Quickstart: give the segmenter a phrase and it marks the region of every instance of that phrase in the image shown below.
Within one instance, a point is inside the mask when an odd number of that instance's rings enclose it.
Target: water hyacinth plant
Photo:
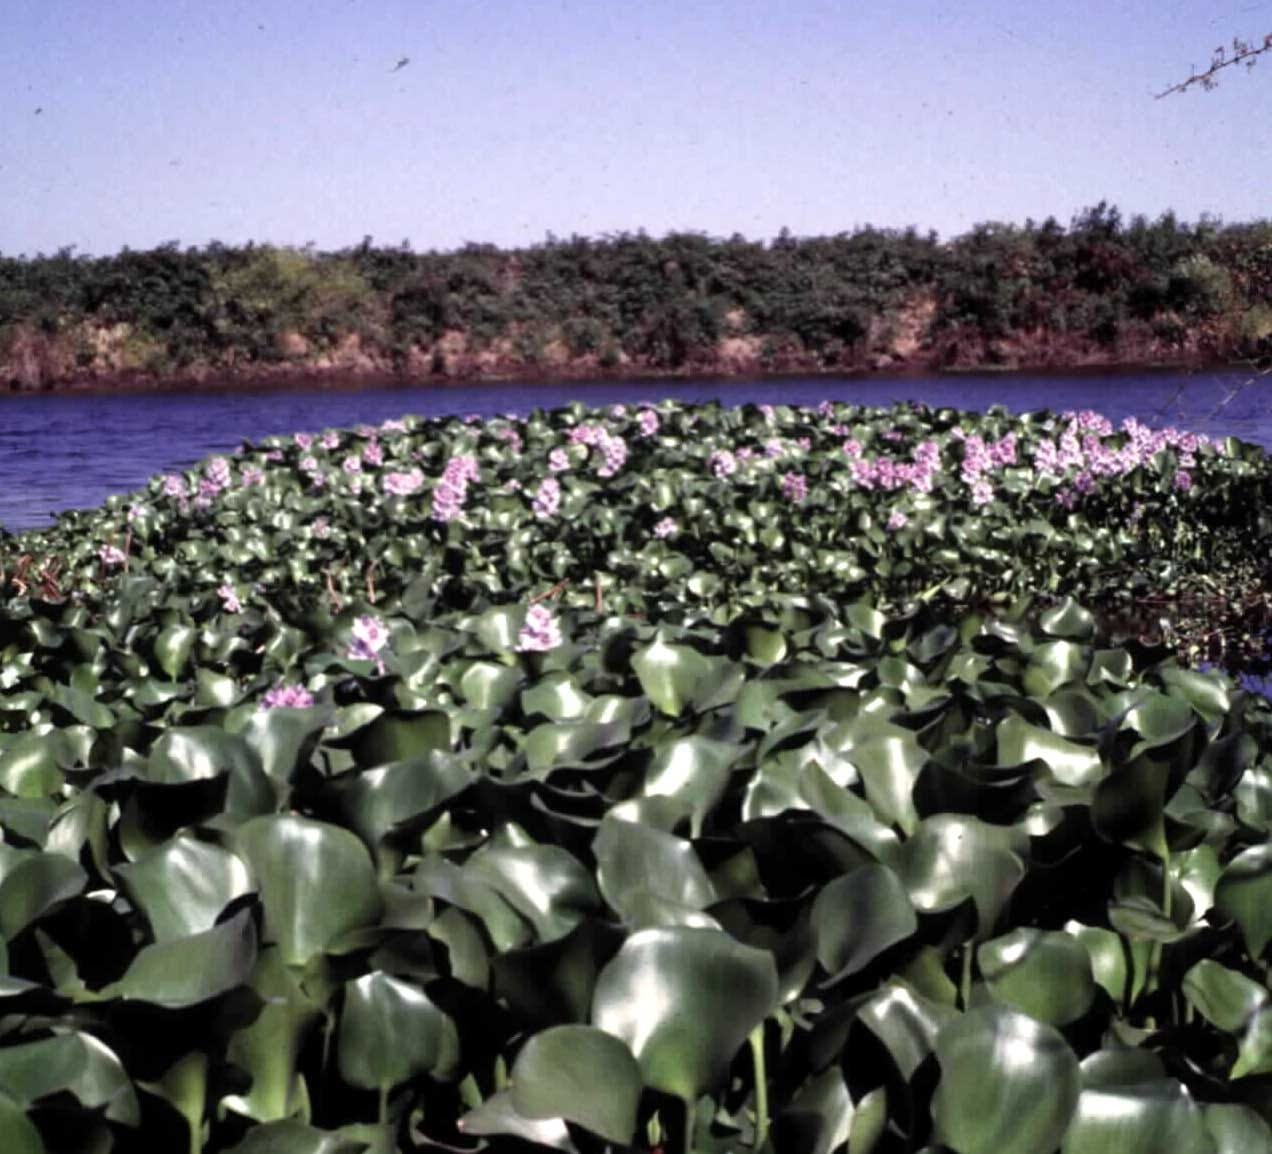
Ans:
[[[262,442],[0,546],[0,1151],[480,1151],[1052,1154],[1272,1152],[1272,705],[1198,659],[1251,669],[1265,653],[1272,469],[1261,450],[1084,414],[978,415],[916,407],[696,408],[672,404],[598,412],[578,406],[525,419],[404,421]]]

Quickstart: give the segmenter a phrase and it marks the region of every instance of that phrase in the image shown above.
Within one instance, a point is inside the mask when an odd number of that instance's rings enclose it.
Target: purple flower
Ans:
[[[1188,471],[1182,469],[1176,472],[1174,481],[1175,488],[1186,493],[1193,488],[1193,479],[1191,475]]]
[[[383,463],[384,455],[382,446],[378,441],[373,439],[368,443],[363,452],[363,463],[377,467]]]
[[[737,462],[733,453],[728,450],[722,449],[713,452],[709,459],[709,465],[716,478],[724,478],[729,476],[737,470]]]
[[[383,475],[382,485],[386,493],[397,496],[409,496],[419,491],[423,486],[425,478],[421,470],[417,468],[407,472],[391,472]]]
[[[379,618],[369,615],[363,615],[355,619],[351,629],[353,639],[347,652],[347,656],[352,659],[374,661],[379,672],[384,673],[384,663],[380,654],[388,643],[389,637],[387,628]]]
[[[619,436],[613,436],[606,434],[600,445],[604,460],[602,465],[597,472],[598,477],[606,478],[614,476],[626,462],[628,455],[628,448],[624,439]]]
[[[655,436],[660,428],[660,419],[657,413],[651,409],[644,409],[639,413],[637,418],[641,435],[646,438]]]
[[[664,539],[674,535],[678,529],[677,521],[670,517],[665,517],[653,526],[653,533],[656,538]]]
[[[406,432],[406,425],[404,421],[400,419],[387,419],[380,426],[381,431],[386,432]]]
[[[307,451],[312,447],[314,440],[311,435],[303,433],[297,433],[294,437],[295,444],[303,451]]]
[[[781,483],[781,490],[784,497],[789,501],[796,504],[800,504],[807,498],[808,492],[807,480],[802,474],[794,473],[788,473],[783,476]]]
[[[301,471],[311,475],[316,474],[320,468],[315,457],[311,455],[307,455],[300,460],[299,467]]]
[[[112,544],[103,544],[99,550],[99,557],[103,567],[117,567],[125,563],[126,557],[122,550]]]
[[[992,502],[994,496],[993,485],[983,477],[979,477],[971,484],[971,493],[973,505],[982,506]]]
[[[222,602],[222,609],[226,612],[236,614],[242,612],[242,605],[233,586],[227,583],[220,586],[217,590],[217,594]]]
[[[314,699],[312,695],[305,687],[298,685],[289,685],[279,682],[262,697],[261,704],[261,709],[286,708],[308,708],[314,705]]]
[[[545,652],[555,648],[562,644],[562,637],[559,624],[550,610],[545,605],[535,604],[528,609],[523,627],[519,633],[516,646],[518,651],[527,652]]]
[[[314,537],[321,540],[327,539],[330,534],[330,527],[327,518],[323,517],[318,517],[313,523],[312,529]]]
[[[362,467],[362,462],[361,457],[357,454],[350,454],[343,460],[342,467],[345,474],[356,474],[361,473]]]
[[[569,470],[571,463],[567,452],[564,448],[558,447],[551,450],[548,457],[548,467],[551,472],[557,473]]]
[[[333,431],[324,434],[319,442],[324,449],[333,450],[339,447],[341,442],[339,434]]]
[[[895,531],[905,527],[909,521],[908,516],[900,510],[894,509],[891,513],[886,524],[886,528],[890,531]]]
[[[188,485],[184,477],[178,474],[168,474],[163,479],[163,490],[165,495],[173,498],[184,499],[189,495]]]
[[[256,466],[246,465],[242,471],[242,484],[244,488],[263,486],[266,480],[264,471]]]
[[[561,500],[561,487],[558,481],[553,477],[547,477],[541,483],[532,504],[532,509],[536,518],[543,519],[551,518],[558,512]]]

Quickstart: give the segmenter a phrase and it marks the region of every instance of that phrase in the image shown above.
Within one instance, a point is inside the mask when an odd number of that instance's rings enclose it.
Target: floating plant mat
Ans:
[[[690,1150],[1043,1152],[1272,1150],[1272,705],[1083,609],[1256,582],[1266,564],[1268,463],[1257,449],[1135,428],[1115,434],[1093,416],[1016,418],[898,409],[732,410],[668,406],[600,414],[579,408],[520,421],[415,423],[265,443],[5,544],[0,677],[0,1149],[26,1151]]]

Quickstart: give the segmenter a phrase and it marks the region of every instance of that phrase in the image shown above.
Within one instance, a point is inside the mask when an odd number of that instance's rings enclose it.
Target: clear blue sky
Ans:
[[[249,241],[341,248],[369,233],[382,243],[448,248],[473,240],[522,245],[555,234],[684,229],[771,238],[785,225],[798,235],[833,233],[867,223],[962,232],[978,221],[1069,216],[1103,198],[1130,212],[1249,219],[1272,214],[1272,58],[1209,93],[1151,98],[1237,33],[1251,39],[1272,29],[1272,1],[1059,0],[873,0],[108,0],[0,0],[0,252],[32,254],[70,244],[94,255],[166,242]]]

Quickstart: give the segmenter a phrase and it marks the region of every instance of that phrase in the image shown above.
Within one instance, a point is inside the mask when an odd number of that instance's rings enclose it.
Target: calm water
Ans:
[[[999,403],[1016,410],[1093,408],[1118,421],[1130,414],[1152,424],[1173,424],[1200,432],[1234,435],[1272,449],[1272,378],[1249,383],[1248,373],[1095,376],[968,376],[886,380],[799,378],[748,380],[659,380],[551,385],[422,386],[360,390],[337,389],[73,394],[0,397],[0,524],[12,531],[47,525],[55,512],[98,505],[108,495],[138,489],[156,472],[187,467],[211,453],[234,450],[244,439],[380,421],[410,413],[423,415],[525,413],[582,399],[594,404],[651,401],[672,397],[688,401],[767,402],[813,405],[825,399],[876,405],[908,400],[980,410]]]

